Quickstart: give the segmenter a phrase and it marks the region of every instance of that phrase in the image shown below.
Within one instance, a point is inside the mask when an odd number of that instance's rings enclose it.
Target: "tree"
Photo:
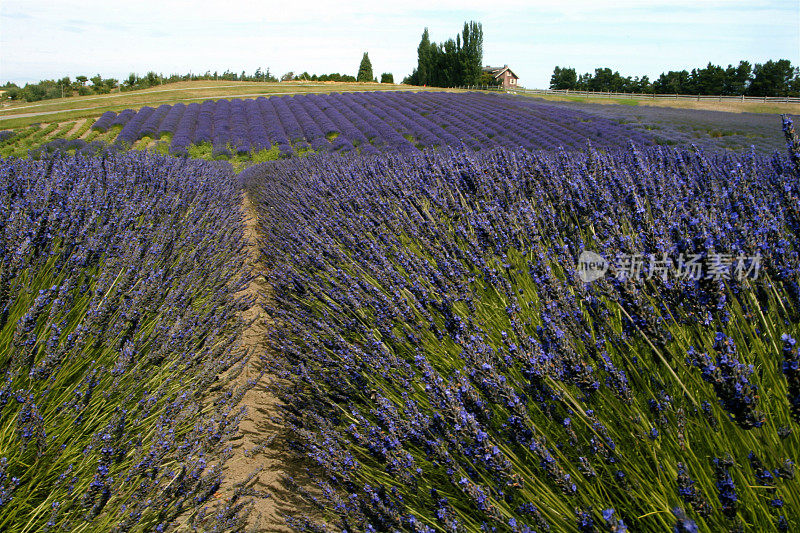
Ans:
[[[11,82],[8,82],[1,88],[6,92],[2,95],[13,100],[19,100],[24,98],[24,91],[17,85]]]
[[[625,79],[620,75],[618,71],[613,71],[609,68],[596,68],[593,76],[587,82],[589,90],[601,92],[621,92],[625,83]]]
[[[744,95],[749,84],[752,70],[751,64],[747,61],[741,61],[736,68],[729,64],[725,71],[725,80],[722,94],[727,95]]]
[[[80,76],[76,76],[76,81],[83,85],[88,81],[88,77],[83,75],[78,75]]]
[[[391,73],[381,73],[380,83],[385,83],[392,84],[394,83],[393,74]]]
[[[654,91],[659,94],[691,94],[693,89],[690,84],[690,73],[686,70],[680,71],[670,71],[666,73],[662,73],[657,80],[653,83]]]
[[[290,81],[294,78],[294,74],[293,71],[290,71],[282,75],[280,80],[281,82]]]
[[[134,73],[130,73],[128,78],[129,79],[125,80],[124,84],[127,88],[131,89],[137,85],[139,80],[138,76]]]
[[[477,84],[482,77],[483,47],[483,39],[482,24],[473,21],[465,22],[461,33],[439,45],[429,40],[428,28],[424,30],[418,49],[418,64],[410,76],[403,80],[405,83],[443,87]]]
[[[429,29],[426,27],[423,32],[421,40],[418,46],[418,65],[416,71],[416,80],[412,80],[418,85],[425,85],[429,84],[432,65],[432,59],[431,55],[432,49],[431,43],[429,37]]]
[[[161,76],[153,71],[149,71],[141,81],[145,83],[145,88],[150,87],[157,85],[161,82]]]
[[[473,85],[477,83],[482,73],[483,47],[483,40],[482,25],[474,21],[465,22],[462,32],[461,47],[459,62],[461,67],[460,78],[457,85]]]
[[[92,83],[92,88],[97,94],[101,94],[106,92],[102,77],[99,73],[90,79]]]
[[[573,90],[577,88],[578,77],[575,68],[563,68],[556,66],[550,80],[550,89],[559,90]]]
[[[357,82],[369,82],[373,80],[373,72],[371,62],[368,56],[368,52],[365,52],[362,58],[359,68],[357,78]]]
[[[755,96],[788,96],[794,81],[797,75],[796,69],[792,67],[791,62],[785,59],[775,61],[770,60],[763,64],[756,64],[753,70],[753,78],[748,89],[748,94]]]
[[[647,75],[643,75],[640,79],[638,78],[634,78],[634,87],[633,92],[644,93],[652,93],[652,85]]]
[[[484,86],[494,86],[500,84],[500,80],[496,79],[491,73],[485,72],[478,78],[477,85]]]
[[[724,92],[726,77],[726,71],[719,66],[713,65],[709,62],[706,68],[698,69],[693,69],[691,75],[691,82],[694,88],[694,93],[702,95],[720,95]]]
[[[63,88],[64,88],[65,93],[66,95],[66,91],[71,90],[72,83],[69,77],[67,76],[58,81],[59,86]]]
[[[460,85],[460,73],[461,67],[459,59],[460,45],[460,36],[457,36],[457,42],[449,38],[441,47],[441,54],[437,54],[438,64],[433,76],[431,85],[442,87],[450,87]]]

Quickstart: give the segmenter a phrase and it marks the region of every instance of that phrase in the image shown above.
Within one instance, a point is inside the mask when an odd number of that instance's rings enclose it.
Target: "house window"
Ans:
[[[515,79],[511,78],[513,79],[510,79],[510,84],[515,84]]]

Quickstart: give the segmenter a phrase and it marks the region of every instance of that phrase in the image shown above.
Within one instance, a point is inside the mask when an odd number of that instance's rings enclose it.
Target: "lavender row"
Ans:
[[[800,336],[800,211],[800,175],[789,159],[749,153],[738,156],[652,147],[587,152],[448,149],[416,155],[386,154],[373,158],[313,157],[255,166],[242,173],[258,203],[264,255],[274,292],[272,342],[282,383],[277,385],[295,449],[312,465],[320,491],[310,500],[321,512],[292,521],[299,530],[321,531],[320,517],[335,529],[366,531],[717,531],[739,529],[796,531],[800,526],[800,499],[795,471],[800,445]],[[587,281],[579,261],[584,251],[616,266]],[[365,107],[373,115],[412,131],[388,108]],[[696,278],[676,267],[697,260],[713,269]],[[466,129],[473,119],[466,110],[460,119]],[[735,266],[737,257],[748,270],[744,277]]]
[[[118,114],[112,111],[105,112],[91,127],[93,129],[104,133],[110,128],[116,126],[124,126],[137,112],[131,109],[126,109]]]
[[[223,452],[235,435],[240,411],[231,382],[221,377],[243,357],[236,341],[242,328],[238,318],[243,303],[233,298],[243,282],[239,212],[240,191],[236,188],[229,165],[130,152],[98,158],[75,156],[48,160],[0,159],[0,364],[3,370],[0,386],[0,528],[4,531],[162,531],[182,526],[210,530],[216,516],[226,520],[234,516],[211,501],[221,481]]]

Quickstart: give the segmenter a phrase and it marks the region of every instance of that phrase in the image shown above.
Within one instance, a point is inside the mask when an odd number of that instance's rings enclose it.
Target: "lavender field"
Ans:
[[[288,425],[295,436],[295,446],[315,465],[325,519],[346,531],[794,531],[800,524],[800,495],[795,474],[800,416],[799,280],[800,168],[785,157],[739,156],[638,147],[625,150],[566,154],[503,150],[477,155],[463,149],[423,155],[357,159],[322,157],[253,167],[244,173],[261,209],[265,259],[275,291],[273,313],[281,327],[272,339]],[[610,275],[588,284],[581,278],[577,261],[587,249],[611,258],[621,254],[661,257],[742,257],[747,273],[732,266],[693,277],[659,270],[646,260],[640,276]],[[299,529],[316,531],[311,517],[292,520]],[[753,257],[761,264],[754,277]]]
[[[738,152],[753,149],[763,153],[771,154],[784,149],[784,138],[776,133],[780,125],[780,117],[766,113],[738,113],[718,111],[650,106],[611,105],[586,103],[552,102],[548,104],[564,109],[577,110],[620,122],[652,136],[658,144],[688,146],[692,144],[710,150],[729,150]]]
[[[55,153],[92,155],[134,149],[176,156],[231,161],[239,168],[248,164],[296,156],[335,152],[374,155],[381,153],[410,153],[463,146],[476,151],[497,148],[540,150],[584,150],[589,143],[597,149],[625,147],[631,141],[641,145],[697,146],[704,149],[740,152],[750,150],[771,154],[783,146],[779,119],[772,115],[635,106],[557,102],[495,93],[401,92],[378,92],[310,94],[239,100],[208,100],[202,103],[179,104],[103,113],[97,120],[88,120],[80,129],[70,131],[74,123],[43,125],[0,133],[0,155],[43,157]]]
[[[795,470],[800,446],[800,148],[788,119],[776,145],[730,150],[681,138],[667,144],[659,132],[585,109],[493,94],[386,92],[224,100],[105,113],[92,123],[55,126],[66,134],[25,157],[0,158],[0,531],[272,531],[280,527],[257,513],[270,504],[282,527],[299,531],[450,532],[795,531],[800,529],[800,488]],[[248,392],[258,388],[276,395],[275,405],[254,404]],[[241,450],[245,427],[262,437],[257,447]],[[231,468],[241,454],[262,469]],[[232,165],[237,155],[252,158],[238,175]],[[31,128],[24,138],[47,139],[42,129]],[[278,458],[286,463],[279,471],[262,472]]]
[[[210,146],[212,159],[275,150],[280,158],[303,153],[351,152],[374,155],[383,152],[413,153],[425,149],[465,146],[474,150],[498,147],[538,149],[566,148],[583,149],[588,141],[602,147],[620,147],[632,140],[643,145],[652,143],[652,136],[621,125],[617,121],[521,99],[513,99],[494,94],[426,92],[357,93],[300,95],[249,100],[222,100],[188,104],[165,105],[155,108],[145,106],[137,111],[107,112],[92,125],[92,129],[104,133],[116,127],[119,132],[111,142],[115,149],[129,148],[144,139],[162,139],[164,150],[173,155],[188,155],[193,146]]]

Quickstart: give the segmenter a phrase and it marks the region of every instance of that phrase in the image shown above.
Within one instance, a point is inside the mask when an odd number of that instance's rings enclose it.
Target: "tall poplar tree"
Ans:
[[[418,65],[416,73],[416,85],[428,85],[430,81],[430,71],[432,66],[431,55],[431,43],[429,37],[429,31],[427,27],[424,30],[418,49]]]
[[[444,87],[476,84],[482,73],[483,50],[482,45],[483,41],[482,24],[473,21],[465,23],[462,32],[453,39],[449,39],[440,45],[430,41],[429,32],[425,27],[418,49],[418,66],[407,79],[410,84]]]
[[[357,82],[370,82],[374,80],[372,66],[367,52],[365,52],[362,58],[359,69],[357,77]]]

